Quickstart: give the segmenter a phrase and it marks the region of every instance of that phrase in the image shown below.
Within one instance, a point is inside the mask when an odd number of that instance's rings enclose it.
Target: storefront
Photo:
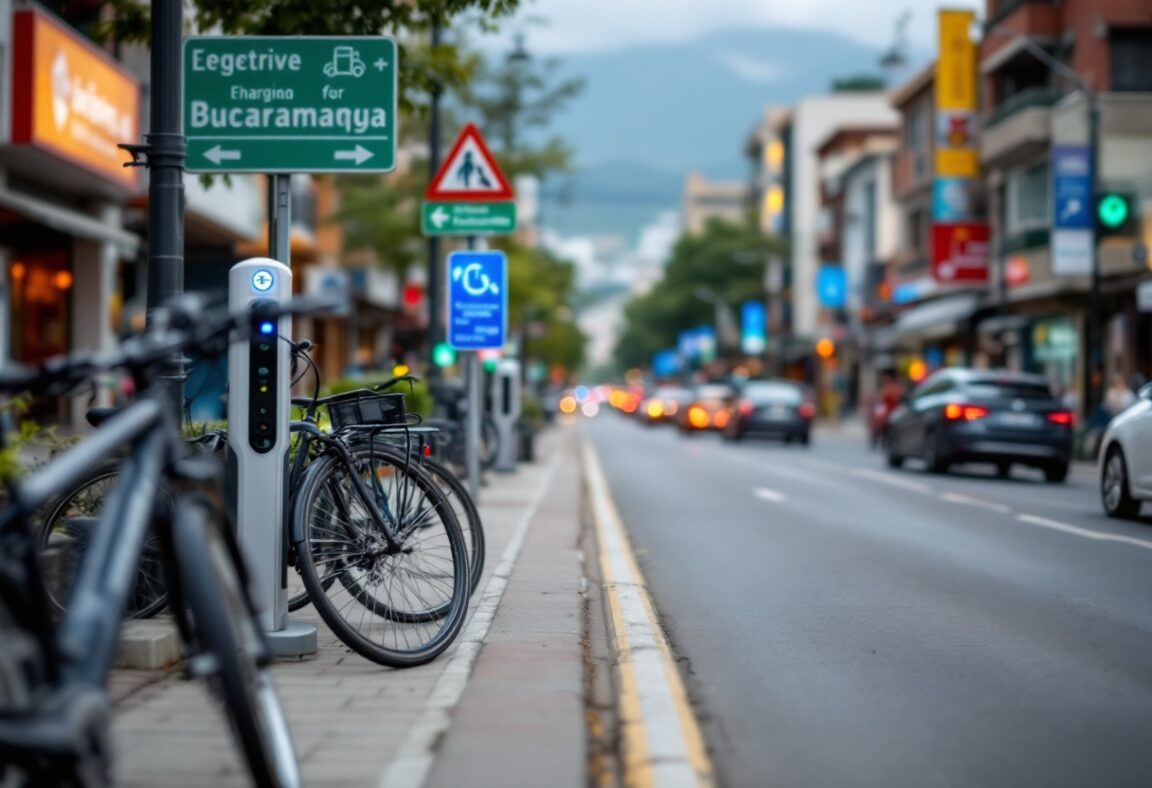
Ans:
[[[21,6],[9,19],[11,34],[11,78],[3,99],[10,121],[0,132],[0,286],[0,349],[7,358],[30,364],[73,350],[104,350],[114,344],[121,317],[121,280],[125,267],[135,261],[140,249],[139,237],[123,229],[123,204],[138,188],[137,170],[122,167],[130,156],[116,147],[121,142],[139,142],[139,84],[124,68],[68,25],[37,6]],[[76,422],[88,400],[49,403],[39,415]],[[110,402],[114,391],[103,387],[97,400]]]

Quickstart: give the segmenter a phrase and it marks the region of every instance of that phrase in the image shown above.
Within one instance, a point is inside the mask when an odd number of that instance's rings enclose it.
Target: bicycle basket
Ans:
[[[404,397],[403,393],[379,393],[366,389],[362,389],[335,396],[328,401],[327,405],[332,428],[337,430],[354,425],[378,425],[403,426],[407,424]]]

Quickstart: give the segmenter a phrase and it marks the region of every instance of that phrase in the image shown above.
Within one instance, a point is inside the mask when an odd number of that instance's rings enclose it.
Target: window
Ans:
[[[1049,170],[1047,161],[1027,168],[1011,171],[1007,177],[1006,226],[1007,234],[1014,234],[1033,229],[1047,227],[1049,223],[1050,211]]]
[[[1119,92],[1152,92],[1152,27],[1142,29],[1121,29],[1110,31],[1110,72],[1111,90]]]
[[[910,150],[917,151],[921,150],[923,146],[924,135],[923,133],[924,111],[922,106],[917,106],[910,109],[906,117],[905,126],[905,147]]]

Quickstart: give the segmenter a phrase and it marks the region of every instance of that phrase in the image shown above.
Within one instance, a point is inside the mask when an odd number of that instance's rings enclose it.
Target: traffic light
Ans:
[[[1106,192],[1098,195],[1096,203],[1096,214],[1098,233],[1102,235],[1131,235],[1135,233],[1134,226],[1133,195],[1119,192]]]
[[[432,357],[433,362],[436,366],[441,368],[453,366],[456,362],[456,352],[454,348],[446,342],[440,342],[434,347]]]

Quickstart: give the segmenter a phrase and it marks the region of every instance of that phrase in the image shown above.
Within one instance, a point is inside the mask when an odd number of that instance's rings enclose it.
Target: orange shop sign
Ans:
[[[38,10],[25,9],[13,12],[13,72],[12,143],[33,146],[105,178],[127,189],[135,187],[136,171],[122,166],[131,156],[116,147],[119,143],[137,143],[139,135],[140,96],[138,82],[103,52],[58,21]]]

